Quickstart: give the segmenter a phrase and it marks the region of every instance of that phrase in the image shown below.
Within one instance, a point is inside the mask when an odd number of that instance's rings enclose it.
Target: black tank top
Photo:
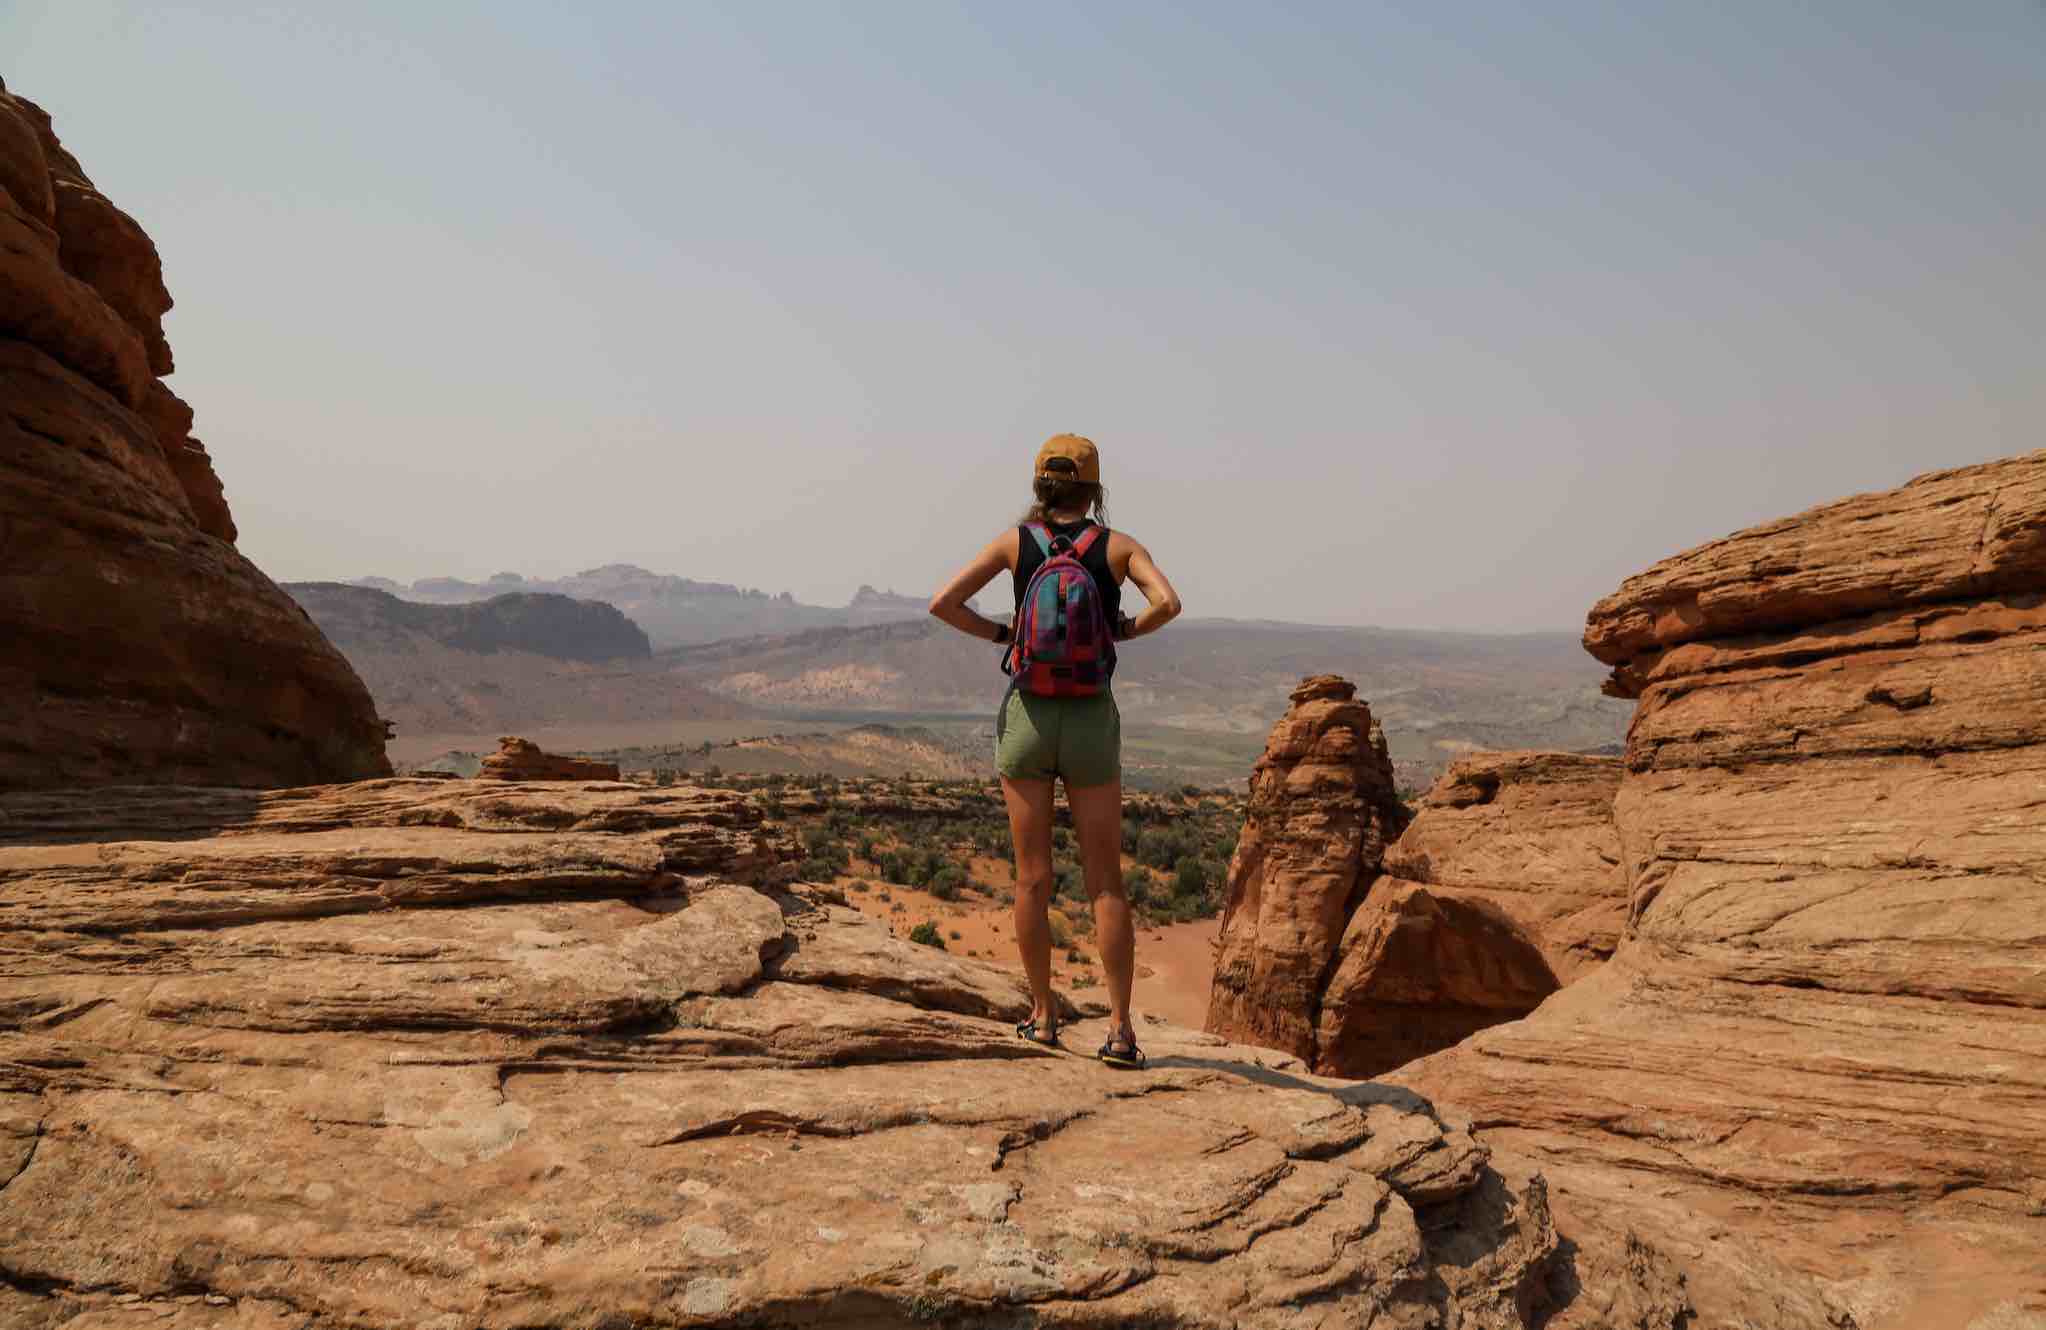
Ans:
[[[1120,615],[1120,585],[1115,580],[1109,560],[1110,534],[1105,529],[1081,559],[1081,564],[1093,577],[1100,592],[1104,613],[1110,626],[1118,622]],[[1046,558],[1026,525],[1019,526],[1019,558],[1013,577],[1014,604],[1020,610],[1031,577]],[[1075,541],[1092,523],[1090,518],[1071,523],[1045,522],[1053,536]]]

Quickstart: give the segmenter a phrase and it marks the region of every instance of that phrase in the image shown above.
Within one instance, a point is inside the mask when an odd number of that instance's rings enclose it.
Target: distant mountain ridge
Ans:
[[[747,715],[745,704],[710,693],[672,671],[656,669],[648,636],[614,605],[548,593],[510,592],[472,604],[436,605],[407,601],[380,589],[336,583],[292,583],[284,587],[356,669],[374,697],[379,715],[397,725],[399,735],[523,733],[562,724],[632,727]]]
[[[648,635],[624,613],[611,604],[551,593],[509,592],[471,603],[440,605],[412,602],[380,589],[345,583],[285,583],[287,590],[343,651],[397,645],[405,634],[418,633],[451,648],[471,652],[524,651],[561,660],[593,662],[646,658],[653,653]]]
[[[773,636],[815,628],[861,626],[920,618],[926,613],[927,600],[863,585],[845,607],[804,605],[787,592],[771,594],[761,590],[658,573],[630,564],[608,564],[559,579],[532,579],[507,571],[478,582],[448,577],[423,578],[408,585],[375,576],[345,584],[384,592],[411,603],[446,606],[476,603],[511,593],[558,595],[615,606],[643,629],[656,649],[738,637]]]

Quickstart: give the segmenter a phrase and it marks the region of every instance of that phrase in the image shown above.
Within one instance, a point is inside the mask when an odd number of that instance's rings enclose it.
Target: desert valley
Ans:
[[[1194,619],[1128,648],[1124,877],[1139,922],[1137,1006],[1148,1066],[1118,1074],[1085,1055],[1105,1033],[1100,955],[1062,810],[1052,922],[1063,1048],[1017,1038],[1032,1001],[1015,958],[1010,834],[991,764],[994,652],[931,621],[923,599],[865,588],[844,607],[611,564],[571,578],[276,583],[240,552],[228,492],[174,391],[161,260],[144,229],[96,187],[35,102],[0,92],[0,1327],[24,1330],[438,1330],[710,1326],[1379,1327],[1385,1330],[2035,1330],[2046,1325],[2046,451],[1921,474],[1674,551],[1588,607],[1581,639]]]

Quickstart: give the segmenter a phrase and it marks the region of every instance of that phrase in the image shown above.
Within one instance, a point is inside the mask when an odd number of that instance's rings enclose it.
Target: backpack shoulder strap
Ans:
[[[1072,541],[1070,549],[1073,557],[1077,559],[1083,558],[1091,547],[1100,539],[1107,536],[1108,529],[1098,525],[1091,525]]]
[[[1053,537],[1045,524],[1037,522],[1023,523],[1023,528],[1035,540],[1041,555],[1048,559],[1052,552]]]

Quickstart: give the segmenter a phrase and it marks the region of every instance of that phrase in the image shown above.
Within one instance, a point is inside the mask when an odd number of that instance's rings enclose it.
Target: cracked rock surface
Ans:
[[[1927,477],[1718,540],[1630,579],[1592,612],[1585,644],[1616,669],[1616,688],[1639,697],[1613,811],[1630,905],[1625,934],[1612,960],[1519,1022],[1494,1027],[1393,1077],[1458,1108],[1508,1175],[1546,1174],[1579,1283],[1629,1279],[1638,1290],[1674,1273],[1703,1325],[1837,1328],[2046,1326],[2046,527],[2046,452]]]
[[[687,787],[398,779],[268,793],[162,788],[0,796],[0,1325],[85,1330],[153,1323],[198,1328],[706,1325],[919,1325],[1519,1327],[1536,1323],[1558,1249],[1543,1183],[1494,1172],[1484,1150],[1408,1090],[1315,1078],[1292,1058],[1151,1022],[1143,1030],[1152,1068],[1128,1075],[1020,1041],[1010,1027],[1029,1005],[1015,976],[899,939],[828,900],[774,885],[791,848],[742,797]],[[1104,1031],[1082,1020],[1066,1046],[1091,1050]]]

